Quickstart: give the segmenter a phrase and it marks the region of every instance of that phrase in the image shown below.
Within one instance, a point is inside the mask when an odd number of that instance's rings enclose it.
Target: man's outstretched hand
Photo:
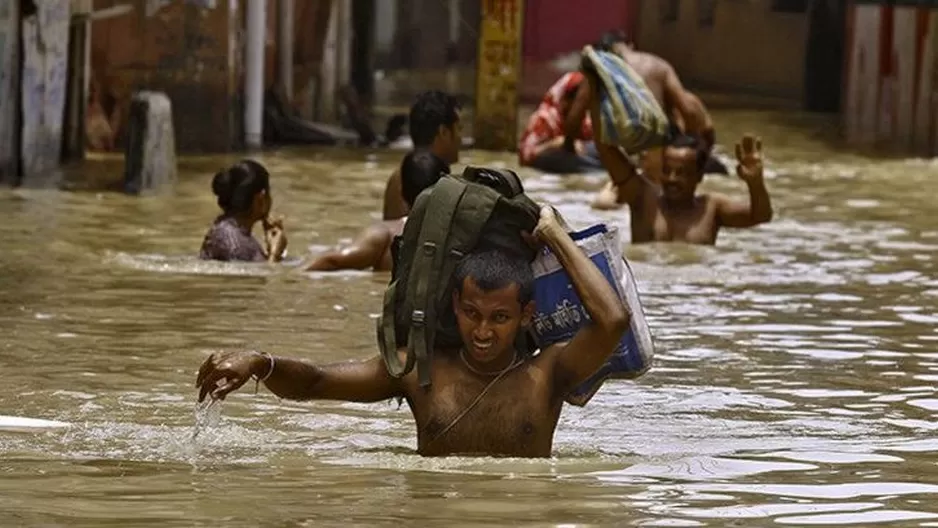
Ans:
[[[253,376],[263,376],[267,374],[271,364],[269,358],[257,352],[224,352],[211,354],[201,366],[197,375],[196,386],[199,390],[199,402],[203,401],[207,395],[211,395],[212,399],[222,400],[230,393],[238,389]]]

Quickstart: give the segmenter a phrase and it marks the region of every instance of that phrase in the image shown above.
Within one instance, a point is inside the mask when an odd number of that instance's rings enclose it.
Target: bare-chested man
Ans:
[[[410,110],[408,124],[411,138],[415,149],[428,149],[447,164],[452,164],[458,162],[461,143],[462,124],[460,118],[460,104],[454,96],[435,90],[431,90],[418,95]],[[406,216],[410,208],[401,195],[401,179],[400,170],[395,170],[388,179],[384,195],[383,220],[395,220]]]
[[[430,363],[432,386],[421,388],[415,370],[399,379],[390,376],[381,357],[318,367],[301,360],[270,356],[255,352],[214,354],[201,365],[196,381],[202,401],[205,397],[222,398],[255,376],[279,397],[297,400],[327,399],[361,402],[376,402],[393,398],[406,398],[416,423],[418,452],[426,457],[457,454],[532,457],[550,457],[554,432],[566,395],[601,367],[629,327],[630,313],[595,264],[580,250],[562,227],[550,207],[544,207],[534,235],[557,255],[591,318],[591,323],[581,328],[569,342],[550,346],[531,358],[514,348],[516,334],[530,324],[533,313],[533,276],[529,263],[495,252],[466,255],[457,266],[452,301],[463,346],[456,350],[434,350]]]
[[[317,257],[305,267],[305,271],[331,271],[347,269],[385,271],[391,270],[392,264],[391,246],[394,238],[402,233],[406,221],[406,217],[378,222],[364,229],[351,245],[325,253]],[[442,175],[449,172],[449,165],[427,149],[416,149],[405,156],[399,169],[402,196],[409,209],[420,193],[437,182]]]
[[[696,189],[703,176],[708,154],[706,148],[693,136],[676,136],[667,147],[646,152],[642,162],[643,174],[639,176],[618,147],[597,144],[600,156],[630,210],[632,243],[677,242],[714,245],[721,227],[740,228],[751,227],[771,220],[773,213],[770,198],[763,179],[762,149],[761,141],[747,135],[736,145],[737,175],[748,187],[750,198],[748,204],[719,194],[697,194]]]

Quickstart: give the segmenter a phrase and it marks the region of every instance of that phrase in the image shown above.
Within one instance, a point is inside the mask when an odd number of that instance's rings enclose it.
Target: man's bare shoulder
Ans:
[[[733,202],[733,200],[730,196],[720,193],[699,193],[696,197],[697,202],[704,208],[709,211],[719,211],[719,209]]]
[[[644,61],[651,65],[672,69],[674,68],[667,60],[658,55],[649,52],[641,51],[637,51],[634,53]]]
[[[553,370],[557,357],[564,348],[568,345],[569,341],[562,341],[545,347],[536,354],[528,359],[527,362],[531,367],[537,368],[543,370]]]
[[[385,199],[387,200],[389,196],[400,194],[401,180],[401,175],[399,167],[391,172],[388,177],[385,188]]]

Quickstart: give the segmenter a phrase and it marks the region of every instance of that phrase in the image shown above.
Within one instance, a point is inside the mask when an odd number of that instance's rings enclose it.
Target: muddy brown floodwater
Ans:
[[[284,266],[205,264],[195,259],[203,234],[217,211],[209,186],[212,172],[235,157],[183,158],[180,183],[169,196],[134,198],[111,192],[0,190],[0,373],[0,413],[73,422],[68,431],[0,434],[0,510],[4,526],[383,526],[528,524],[532,525],[757,526],[800,524],[938,526],[938,331],[938,228],[934,202],[938,192],[938,164],[920,159],[878,160],[841,152],[826,141],[831,122],[792,114],[727,111],[715,113],[724,152],[743,130],[760,130],[765,142],[776,221],[754,230],[723,233],[715,249],[660,244],[628,249],[657,345],[656,368],[637,382],[609,381],[587,407],[564,409],[551,460],[423,459],[414,454],[415,434],[409,411],[395,404],[294,403],[247,386],[215,409],[214,421],[194,439],[194,370],[213,349],[250,347],[327,362],[375,354],[374,320],[388,276],[365,273],[305,275]],[[261,155],[272,171],[275,210],[286,215],[291,258],[347,239],[377,215],[384,181],[401,154],[292,149]],[[577,225],[605,220],[629,227],[625,212],[596,214],[587,205],[604,176],[556,177],[524,172],[532,195],[556,204]],[[120,161],[99,159],[84,166],[78,180],[120,176]],[[462,163],[514,163],[514,156],[469,151]],[[745,187],[733,178],[708,177],[705,187],[740,194]]]

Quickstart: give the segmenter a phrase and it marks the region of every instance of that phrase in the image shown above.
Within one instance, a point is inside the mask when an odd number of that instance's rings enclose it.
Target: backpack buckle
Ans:
[[[411,317],[411,324],[414,326],[424,326],[426,317],[424,310],[413,310]]]

